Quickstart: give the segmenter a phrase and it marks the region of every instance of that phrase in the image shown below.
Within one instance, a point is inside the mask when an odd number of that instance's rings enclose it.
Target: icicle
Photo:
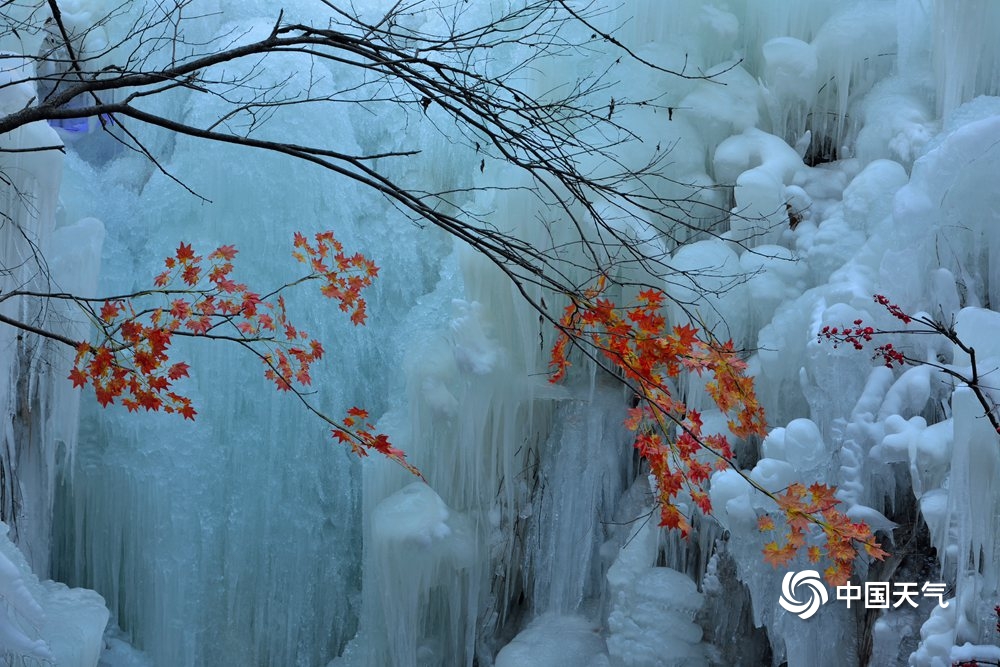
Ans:
[[[1000,22],[1000,6],[989,0],[968,0],[959,6],[942,0],[936,0],[933,4],[933,59],[937,85],[938,113],[943,117],[947,117],[960,105],[978,95],[995,95],[1000,93],[1000,51],[995,38],[995,28]]]

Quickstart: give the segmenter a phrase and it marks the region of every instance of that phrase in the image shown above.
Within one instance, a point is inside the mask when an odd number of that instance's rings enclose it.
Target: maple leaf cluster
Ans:
[[[688,534],[692,526],[677,504],[678,495],[685,490],[699,510],[707,515],[712,509],[707,487],[713,468],[699,453],[709,453],[717,468],[736,467],[730,443],[724,435],[703,433],[701,415],[671,395],[668,380],[684,373],[706,376],[706,388],[716,405],[728,418],[729,431],[738,438],[766,435],[766,420],[744,362],[731,341],[721,343],[710,336],[700,337],[699,332],[688,324],[670,327],[661,313],[665,295],[651,288],[638,293],[636,305],[621,309],[602,295],[606,281],[602,276],[596,287],[571,300],[559,322],[559,335],[553,347],[550,362],[552,383],[563,380],[571,364],[568,358],[569,344],[587,340],[602,354],[636,391],[640,403],[629,411],[625,425],[636,434],[635,446],[656,481],[661,526]],[[781,496],[757,488],[776,501],[789,530],[783,545],[771,541],[764,549],[765,559],[776,566],[786,564],[804,547],[811,562],[818,562],[824,555],[833,563],[825,572],[830,583],[846,581],[860,548],[876,559],[885,557],[866,523],[854,523],[838,509],[832,486],[792,484]],[[762,530],[775,530],[774,518],[764,515],[758,527]]]
[[[667,381],[685,372],[712,375],[706,387],[719,409],[729,417],[729,429],[740,438],[764,434],[766,427],[763,411],[757,400],[751,379],[744,374],[746,366],[730,342],[700,339],[697,330],[689,325],[668,327],[661,312],[665,296],[660,291],[649,289],[638,293],[637,304],[629,308],[619,308],[601,295],[605,282],[602,278],[595,289],[587,291],[582,299],[574,299],[560,320],[560,334],[553,348],[550,365],[554,368],[550,381],[557,382],[564,378],[570,363],[566,355],[571,340],[588,339],[622,374],[641,400],[629,413],[625,426],[636,433],[635,446],[642,458],[647,461],[657,486],[661,526],[679,529],[683,536],[690,532],[690,523],[674,502],[683,489],[703,513],[710,513],[712,508],[706,486],[714,468],[698,454],[706,451],[715,456],[717,468],[729,465],[733,455],[730,443],[723,434],[703,434],[701,415],[673,397]]]
[[[793,483],[782,494],[773,496],[788,528],[781,545],[777,539],[764,546],[765,561],[776,567],[788,565],[801,549],[805,548],[810,563],[818,563],[824,556],[832,563],[824,570],[824,576],[832,586],[843,586],[851,577],[854,560],[861,549],[869,556],[881,560],[888,555],[874,539],[870,527],[864,522],[853,522],[836,507],[841,503],[835,496],[835,488],[824,484],[815,483],[807,487],[800,483]],[[758,518],[758,528],[762,531],[774,531],[776,527],[773,518],[767,513]]]
[[[76,389],[92,383],[98,403],[104,408],[120,397],[124,406],[131,412],[143,408],[147,410],[181,414],[185,419],[194,419],[196,412],[189,399],[172,390],[172,383],[188,375],[189,366],[182,362],[170,364],[167,353],[171,340],[171,331],[128,318],[109,332],[103,343],[98,345],[82,342],[77,345],[75,359],[69,377]],[[127,310],[135,317],[126,301],[105,301],[101,309],[101,320],[110,327],[120,312]]]
[[[369,415],[367,411],[353,406],[347,412],[347,416],[341,420],[343,426],[337,426],[332,429],[332,435],[340,442],[348,445],[353,453],[361,457],[366,457],[369,450],[373,450],[394,461],[423,480],[423,476],[418,469],[406,461],[404,452],[392,446],[386,435],[376,433],[372,424],[367,421]]]
[[[100,310],[99,327],[101,340],[96,344],[80,344],[71,377],[76,387],[92,382],[102,407],[111,404],[119,397],[130,412],[138,409],[176,411],[193,420],[195,413],[188,399],[168,390],[172,382],[187,375],[188,366],[182,363],[169,365],[168,350],[176,336],[188,336],[235,341],[256,350],[267,367],[264,375],[282,390],[289,390],[294,382],[309,385],[311,364],[323,357],[323,346],[289,321],[282,294],[267,299],[232,277],[237,249],[230,245],[219,246],[205,258],[195,253],[191,245],[181,242],[174,255],[164,259],[165,270],[153,278],[155,289],[137,293],[126,298],[105,301]]]
[[[146,410],[179,414],[192,421],[197,414],[189,398],[175,391],[173,383],[189,375],[189,365],[183,362],[171,363],[168,351],[177,336],[189,336],[237,343],[257,355],[265,365],[264,375],[278,390],[294,392],[317,415],[333,427],[333,436],[361,454],[373,449],[418,474],[415,468],[406,462],[404,453],[392,446],[385,435],[376,434],[364,411],[354,406],[340,423],[313,409],[299,389],[311,385],[311,366],[325,355],[323,345],[289,320],[282,291],[306,281],[319,281],[321,294],[335,300],[355,325],[364,325],[367,315],[361,291],[371,285],[379,267],[361,254],[347,256],[331,232],[316,233],[314,246],[301,233],[295,233],[293,257],[309,266],[313,272],[264,296],[232,278],[237,248],[222,244],[205,258],[196,254],[191,244],[181,243],[174,254],[164,260],[165,270],[153,278],[155,288],[108,300],[93,315],[99,334],[96,343],[80,342],[69,378],[77,388],[91,384],[102,408],[120,401],[129,411]]]
[[[339,308],[345,312],[349,312],[351,321],[356,325],[364,325],[367,319],[366,302],[361,296],[361,291],[371,285],[379,270],[372,261],[359,253],[349,256],[344,254],[342,245],[336,240],[330,231],[315,234],[315,246],[311,245],[306,237],[300,233],[295,232],[293,257],[301,263],[308,264],[314,273],[315,278],[322,281],[321,292],[324,296],[339,302]]]

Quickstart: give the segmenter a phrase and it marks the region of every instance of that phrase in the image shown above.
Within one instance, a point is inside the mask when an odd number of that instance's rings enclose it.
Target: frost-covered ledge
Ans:
[[[85,589],[72,589],[63,584],[52,581],[40,581],[31,570],[24,556],[10,540],[6,524],[0,523],[0,656],[17,664],[17,659],[32,658],[49,662],[59,667],[93,667],[97,665],[103,645],[103,634],[109,618],[109,613],[101,596],[93,591]]]

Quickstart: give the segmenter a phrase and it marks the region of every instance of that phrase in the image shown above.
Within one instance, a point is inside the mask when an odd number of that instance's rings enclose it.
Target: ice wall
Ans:
[[[44,573],[48,568],[48,539],[55,468],[56,438],[72,441],[74,415],[69,415],[69,430],[56,434],[49,432],[52,427],[59,428],[50,411],[50,394],[62,388],[56,372],[38,371],[47,358],[60,360],[48,342],[24,338],[16,328],[4,326],[0,334],[4,351],[0,395],[5,414],[12,415],[0,432],[4,456],[3,518],[15,524],[15,536],[23,529],[29,533],[24,542],[34,566]],[[62,158],[57,150],[24,153],[4,152],[1,165],[8,181],[2,191],[4,216],[0,266],[6,267],[0,277],[3,292],[25,289],[49,290],[55,282],[47,263],[56,224],[56,209]],[[17,109],[32,98],[33,85],[17,82],[24,79],[27,65],[15,67],[16,60],[10,60],[2,73],[7,87],[0,102],[7,113]],[[45,123],[35,123],[3,137],[3,149],[19,149],[62,145],[58,137]],[[23,298],[7,296],[0,304],[4,316],[29,324],[44,324],[55,319],[49,316],[47,304]],[[13,481],[23,479],[23,488]]]
[[[524,304],[497,269],[463,249],[446,263],[437,287],[411,311],[405,328],[410,332],[405,366],[408,401],[389,411],[378,423],[426,474],[430,489],[412,486],[401,472],[376,461],[364,467],[363,514],[373,517],[365,522],[362,608],[358,635],[334,666],[470,664],[477,656],[492,656],[499,647],[497,637],[508,635],[537,613],[573,614],[599,599],[605,531],[598,517],[612,509],[623,478],[622,461],[612,453],[624,446],[620,402],[606,399],[621,392],[603,386],[578,397],[547,383],[543,369],[546,350],[537,315]],[[523,194],[505,201],[515,211]]]
[[[649,494],[619,423],[629,397],[582,363],[566,388],[551,388],[543,377],[551,334],[496,268],[434,233],[411,226],[380,198],[304,165],[214,146],[153,132],[144,137],[208,204],[187,195],[135,155],[95,167],[70,151],[61,196],[73,219],[95,215],[108,226],[101,286],[112,292],[144,284],[181,239],[205,247],[235,242],[246,275],[277,283],[295,266],[281,261],[293,232],[329,229],[382,266],[367,330],[355,330],[306,294],[289,304],[313,315],[300,325],[335,346],[318,382],[330,414],[360,404],[427,475],[425,486],[383,461],[353,462],[290,402],[271,394],[256,367],[215,347],[177,346],[195,371],[185,388],[200,406],[198,425],[85,407],[81,444],[55,512],[57,573],[71,583],[96,587],[121,626],[156,664],[387,665],[523,664],[552,655],[574,665],[658,665],[668,653],[684,664],[755,660],[769,652],[776,665],[851,665],[875,655],[881,664],[948,664],[958,643],[991,644],[997,583],[995,526],[972,492],[995,503],[996,441],[967,395],[925,368],[903,372],[877,367],[868,354],[817,342],[818,330],[860,319],[889,329],[899,325],[870,298],[884,292],[908,311],[958,323],[963,337],[994,329],[1000,282],[995,175],[1000,167],[995,34],[1000,20],[991,2],[947,3],[942,0],[768,2],[628,2],[603,18],[638,55],[677,71],[718,74],[709,82],[658,74],[611,49],[538,67],[538,90],[607,64],[623,83],[607,92],[620,100],[658,96],[660,106],[619,112],[640,140],[622,147],[622,161],[640,161],[653,145],[672,146],[664,192],[683,201],[676,226],[651,214],[615,223],[674,269],[701,272],[700,279],[654,277],[681,304],[669,316],[704,324],[747,349],[774,430],[763,443],[739,443],[747,475],[774,492],[794,481],[834,483],[852,518],[868,520],[888,543],[896,523],[922,528],[933,547],[859,573],[859,577],[945,579],[955,590],[952,609],[860,618],[831,605],[809,623],[777,606],[782,573],[762,563],[755,517],[769,502],[730,470],[712,479],[717,515],[686,545],[641,525]],[[420,146],[433,170],[387,164],[389,172],[424,189],[468,187],[474,177],[439,133],[401,112],[372,121],[363,110],[338,115],[277,112],[268,129],[283,140],[320,142],[359,152]],[[535,198],[499,192],[462,201],[542,248],[567,241],[540,228]],[[214,2],[196,38],[221,43],[234,33],[263,34],[272,26],[271,4],[245,2],[236,17]],[[95,222],[66,233],[58,270],[95,280],[85,250],[101,236]],[[900,337],[892,340],[920,358],[967,369],[968,360],[938,339]],[[197,122],[220,110],[177,91],[147,104]],[[267,64],[269,80],[308,84],[294,60],[280,56]],[[32,489],[50,488],[55,458],[22,466]],[[45,567],[45,504],[34,520],[37,567]],[[357,82],[347,70],[321,67],[316,79],[346,88]],[[3,356],[9,412],[22,370]],[[740,653],[742,615],[759,628],[752,652]],[[700,616],[705,592],[716,599],[750,601]],[[716,577],[717,551],[735,562],[732,578]],[[637,264],[622,264],[621,279],[650,279]],[[992,338],[985,337],[982,371],[995,369]],[[693,381],[679,386],[694,406],[705,400]],[[68,453],[76,420],[72,407],[64,414]],[[41,209],[55,211],[52,182]],[[505,183],[520,177],[491,163]],[[553,649],[556,636],[570,638],[563,653]],[[12,258],[25,251],[4,235]],[[449,128],[432,105],[430,120]],[[405,141],[387,131],[407,126]]]
[[[358,610],[360,524],[357,463],[333,445],[322,423],[305,420],[295,402],[271,394],[258,363],[214,346],[176,345],[176,354],[189,360],[194,376],[184,389],[198,405],[198,423],[179,423],[162,415],[126,415],[124,410],[90,411],[83,427],[88,437],[57,512],[64,527],[57,545],[61,577],[102,590],[119,624],[157,665],[236,664],[314,665],[337,653],[354,631]],[[317,168],[290,169],[282,160],[254,159],[240,149],[214,149],[210,163],[198,143],[177,139],[165,164],[172,173],[185,173],[188,184],[214,203],[181,196],[175,183],[128,156],[97,171],[82,160],[71,164],[73,205],[84,211],[103,209],[109,233],[102,287],[110,291],[146,284],[181,240],[206,248],[229,242],[239,247],[240,273],[264,289],[280,284],[297,269],[291,254],[292,233],[334,229],[346,247],[365,252],[385,269],[371,297],[370,331],[388,332],[378,337],[356,329],[316,295],[290,296],[289,309],[302,313],[295,324],[328,343],[329,360],[313,379],[324,390],[322,409],[340,415],[351,405],[364,405],[377,414],[385,409],[400,355],[393,336],[402,313],[436,279],[439,239],[403,222],[383,200],[348,185],[327,181]],[[314,141],[361,153],[349,115],[273,119],[288,141]],[[196,121],[216,109],[177,97],[159,102]],[[269,64],[268,77],[309,76],[285,59]],[[241,17],[240,29],[265,30],[271,25]]]
[[[72,467],[77,441],[79,398],[66,381],[72,353],[62,343],[30,335],[5,323],[0,329],[0,412],[5,415],[0,432],[0,625],[0,655],[10,664],[33,660],[86,667],[96,665],[109,612],[98,594],[42,580],[49,576],[54,502],[58,470]],[[5,318],[73,340],[86,336],[86,319],[69,304],[15,294],[19,292],[73,292],[83,297],[93,294],[104,231],[101,222],[90,217],[68,224],[58,201],[63,160],[60,137],[45,123],[32,123],[0,137],[0,203],[3,213],[0,229],[0,312]],[[18,111],[35,96],[28,63],[18,58],[6,57],[1,71],[0,114]]]
[[[959,612],[935,613],[918,639],[915,627],[930,609],[910,618],[891,613],[874,625],[832,612],[813,627],[785,615],[776,605],[779,578],[753,562],[762,544],[750,521],[767,503],[738,478],[724,473],[713,480],[713,494],[744,582],[749,586],[757,623],[768,628],[775,661],[803,664],[847,664],[872,657],[904,663],[914,647],[913,665],[974,655],[976,643],[995,643],[992,615],[994,548],[990,512],[970,509],[969,488],[989,488],[997,437],[985,430],[967,398],[927,368],[894,374],[874,368],[866,355],[819,344],[815,337],[822,325],[841,326],[859,317],[892,329],[893,320],[871,303],[871,293],[884,292],[910,312],[922,312],[943,322],[966,319],[965,332],[992,330],[992,319],[959,314],[960,307],[995,305],[995,189],[980,181],[994,171],[996,135],[995,79],[992,4],[959,6],[937,2],[774,3],[766,12],[737,3],[679,3],[655,20],[657,6],[622,9],[644,17],[625,31],[648,54],[661,37],[684,31],[685,58],[705,69],[731,67],[725,87],[688,93],[675,111],[702,142],[688,142],[691,151],[709,151],[712,178],[733,186],[734,215],[724,243],[687,246],[673,256],[679,269],[728,267],[735,251],[750,274],[745,289],[699,296],[685,284],[670,288],[701,321],[714,322],[726,315],[726,331],[756,349],[757,384],[775,428],[750,475],[776,491],[797,478],[837,484],[851,516],[864,519],[888,536],[899,521],[927,521],[940,561],[927,570],[905,555],[899,576],[943,577],[955,585]],[[940,338],[899,338],[912,355],[969,369],[969,361]],[[837,648],[861,644],[874,635],[875,654]],[[889,577],[894,570],[878,566],[866,577]],[[670,47],[663,48],[664,62],[677,63]],[[966,641],[971,646],[953,653],[951,644]]]

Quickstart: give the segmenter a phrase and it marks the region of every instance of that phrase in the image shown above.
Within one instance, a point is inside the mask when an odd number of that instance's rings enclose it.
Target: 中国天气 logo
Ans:
[[[798,572],[787,572],[782,581],[782,588],[779,603],[785,610],[795,614],[804,620],[812,617],[822,605],[828,601],[829,595],[820,575],[816,570],[805,570]],[[800,600],[799,594],[804,595]]]

